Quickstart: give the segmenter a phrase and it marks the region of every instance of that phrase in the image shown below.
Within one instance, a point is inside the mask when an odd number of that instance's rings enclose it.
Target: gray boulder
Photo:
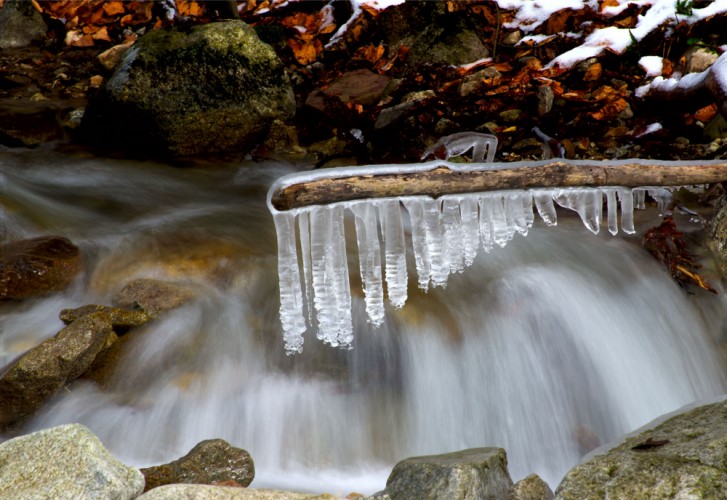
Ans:
[[[507,469],[506,450],[499,448],[477,448],[446,454],[408,458],[396,464],[387,481],[386,489],[376,494],[372,498],[397,500],[402,499],[446,499],[450,500],[465,499],[505,499],[513,484]]]
[[[242,21],[233,20],[196,26],[188,30],[174,29],[152,31],[142,37],[124,53],[114,72],[96,96],[92,97],[82,122],[81,133],[90,141],[137,152],[182,155],[230,151],[249,151],[260,142],[275,119],[286,120],[295,113],[295,101],[291,85],[282,64],[271,47],[260,41],[253,29]]]
[[[554,494],[548,484],[537,475],[536,474],[532,474],[517,482],[513,487],[507,496],[507,500],[551,500],[554,498]]]
[[[142,311],[126,309],[94,304],[90,304],[76,308],[62,310],[59,316],[62,321],[68,325],[81,318],[88,315],[99,312],[107,314],[116,333],[124,333],[131,329],[141,326],[150,321],[149,315]]]
[[[659,424],[626,439],[620,444],[604,453],[595,456],[568,472],[556,491],[556,499],[649,498],[723,498],[727,488],[727,400],[721,402],[702,406],[671,417]]]
[[[4,49],[24,47],[44,39],[47,31],[47,27],[41,15],[35,9],[30,1],[24,0],[6,0],[0,8],[0,49]]]
[[[92,363],[99,352],[107,346],[110,338],[115,338],[109,317],[103,313],[94,313],[81,318],[21,356],[0,374],[0,427],[15,423],[35,412],[51,397],[67,383],[79,377]]]
[[[15,438],[0,444],[0,498],[33,499],[131,499],[141,494],[144,484],[143,476],[138,470],[125,466],[114,458],[103,446],[99,439],[81,424],[70,424],[41,431]]]
[[[252,458],[247,451],[232,446],[223,440],[219,439],[201,441],[185,456],[168,464],[141,469],[146,481],[145,491],[165,485],[178,483],[193,484],[212,484],[232,481],[244,487],[248,486],[254,478],[254,466]]]

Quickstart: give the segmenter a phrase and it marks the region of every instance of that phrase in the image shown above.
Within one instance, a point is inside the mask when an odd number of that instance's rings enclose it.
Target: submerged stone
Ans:
[[[45,236],[8,243],[0,246],[0,299],[21,299],[43,294],[52,291],[62,290],[69,284],[80,268],[80,250],[66,238],[54,236]]]
[[[134,151],[179,155],[189,155],[212,152],[249,151],[264,137],[273,120],[291,118],[295,110],[293,91],[282,64],[271,47],[260,41],[253,29],[242,21],[226,21],[192,27],[188,30],[179,29],[153,30],[141,38],[125,52],[111,77],[90,102],[81,128],[86,140]]]

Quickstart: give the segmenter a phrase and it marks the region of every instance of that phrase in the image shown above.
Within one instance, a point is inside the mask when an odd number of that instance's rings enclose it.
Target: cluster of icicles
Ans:
[[[433,199],[425,196],[353,201],[274,212],[279,251],[280,311],[287,353],[302,352],[304,332],[311,326],[317,326],[317,338],[333,346],[350,348],[353,337],[348,263],[344,231],[344,218],[347,211],[354,216],[362,284],[368,321],[377,327],[384,320],[384,279],[389,302],[395,307],[402,307],[407,299],[407,231],[412,245],[419,287],[426,290],[430,287],[446,286],[448,276],[472,264],[480,247],[487,253],[495,246],[504,247],[517,232],[525,236],[533,223],[535,210],[547,225],[557,224],[556,204],[577,212],[587,228],[595,233],[599,233],[605,200],[608,230],[615,235],[618,231],[619,203],[621,231],[634,233],[633,208],[644,208],[646,191],[657,201],[660,214],[671,195],[667,189],[627,188],[601,188],[538,189],[454,195]],[[403,215],[402,206],[408,213],[408,220]]]

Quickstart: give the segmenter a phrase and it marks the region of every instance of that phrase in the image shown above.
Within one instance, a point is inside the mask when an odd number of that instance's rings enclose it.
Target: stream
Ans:
[[[488,446],[505,447],[513,481],[535,472],[555,488],[565,473],[587,452],[684,405],[727,392],[727,370],[717,354],[726,302],[723,294],[685,293],[640,245],[641,235],[592,235],[576,217],[560,211],[558,227],[550,228],[538,219],[526,238],[517,235],[506,247],[480,253],[472,267],[450,277],[447,288],[418,291],[410,258],[409,300],[400,311],[388,306],[383,325],[376,329],[366,322],[353,231],[347,230],[353,299],[354,343],[350,352],[324,346],[308,331],[302,354],[286,356],[279,322],[275,230],[264,199],[268,187],[278,177],[301,168],[280,162],[193,165],[177,168],[158,163],[96,158],[87,154],[0,149],[0,239],[5,241],[51,234],[66,236],[81,248],[84,270],[66,290],[42,298],[0,303],[0,361],[2,365],[62,329],[60,310],[92,303],[108,305],[126,283],[140,277],[192,283],[197,299],[130,333],[123,356],[111,370],[106,388],[80,378],[57,397],[25,427],[27,432],[71,422],[86,424],[119,460],[139,468],[174,461],[204,439],[221,438],[251,453],[257,470],[252,486],[347,495],[351,491],[368,494],[381,490],[394,463],[407,457]],[[640,232],[660,221],[652,209],[638,214],[635,225]]]

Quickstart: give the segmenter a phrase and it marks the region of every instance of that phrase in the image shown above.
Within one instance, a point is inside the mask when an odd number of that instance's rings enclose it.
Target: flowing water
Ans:
[[[488,446],[505,447],[514,481],[535,471],[554,487],[584,453],[685,404],[725,393],[727,378],[715,349],[726,303],[721,295],[685,294],[639,245],[639,238],[590,234],[576,218],[561,217],[557,229],[537,223],[526,238],[518,236],[507,246],[479,256],[472,268],[450,278],[448,288],[422,293],[410,278],[410,299],[402,310],[387,309],[386,322],[376,330],[366,323],[363,297],[354,295],[354,348],[350,351],[331,349],[308,335],[302,355],[285,356],[279,323],[275,234],[272,219],[265,205],[265,191],[276,177],[295,170],[292,166],[273,162],[187,168],[46,152],[0,151],[0,234],[5,241],[45,234],[65,235],[82,249],[84,271],[66,291],[43,298],[0,304],[2,364],[58,331],[63,326],[57,316],[61,309],[92,303],[110,304],[114,295],[133,278],[147,277],[192,283],[199,294],[193,302],[126,335],[123,355],[109,372],[105,387],[80,379],[61,394],[27,426],[27,432],[74,421],[87,425],[120,460],[139,467],[175,460],[203,439],[221,438],[250,452],[257,468],[252,487],[269,487],[345,494],[352,491],[368,493],[383,489],[390,468],[401,458]],[[355,241],[349,241],[350,270],[357,269]]]

